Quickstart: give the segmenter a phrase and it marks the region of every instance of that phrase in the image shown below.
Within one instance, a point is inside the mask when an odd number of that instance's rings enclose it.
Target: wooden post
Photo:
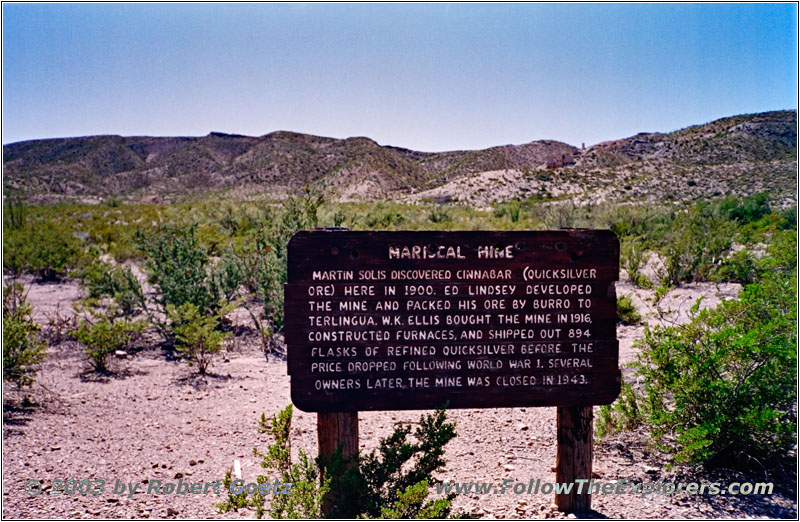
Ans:
[[[358,424],[358,412],[350,412],[318,413],[317,423],[318,437],[318,455],[327,457],[334,453],[341,444],[343,457],[355,457],[358,453],[359,447]],[[338,492],[330,491],[328,498],[323,499],[322,506],[323,516],[331,515],[332,508],[330,500],[332,496],[336,496]],[[355,458],[350,463],[355,464]]]
[[[318,413],[318,440],[319,454],[328,456],[334,453],[339,445],[342,444],[342,456],[348,456],[358,453],[358,412],[337,412],[333,413]]]
[[[590,480],[592,476],[592,460],[593,410],[592,406],[580,406],[576,407],[557,407],[557,445],[556,468],[556,483],[571,483],[578,479]],[[566,513],[587,513],[591,508],[591,496],[587,490],[589,483],[584,483],[583,494],[577,494],[578,483],[569,494],[555,494],[555,502],[559,510]]]

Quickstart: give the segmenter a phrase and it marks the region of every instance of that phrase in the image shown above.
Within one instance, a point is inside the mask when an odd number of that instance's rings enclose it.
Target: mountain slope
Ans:
[[[785,190],[786,173],[797,165],[796,111],[779,111],[732,117],[670,133],[644,133],[581,150],[564,143],[549,140],[470,151],[428,153],[381,145],[366,137],[338,139],[281,131],[258,137],[214,133],[201,137],[141,137],[97,136],[26,141],[3,146],[4,188],[38,199],[79,198],[171,196],[221,190],[277,194],[293,191],[306,185],[318,186],[344,199],[365,199],[442,196],[483,203],[514,197],[548,197],[602,191],[604,187],[652,179],[655,173],[708,178],[726,185],[732,174],[777,173],[776,190]]]

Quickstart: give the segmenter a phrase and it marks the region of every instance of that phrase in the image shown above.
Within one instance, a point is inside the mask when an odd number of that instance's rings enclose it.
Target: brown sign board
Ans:
[[[285,286],[285,326],[292,401],[301,410],[312,412],[418,409],[443,407],[462,408],[532,406],[585,406],[611,403],[620,392],[615,285],[619,272],[619,242],[611,231],[574,229],[557,231],[367,232],[325,230],[297,232],[288,244],[288,282]]]

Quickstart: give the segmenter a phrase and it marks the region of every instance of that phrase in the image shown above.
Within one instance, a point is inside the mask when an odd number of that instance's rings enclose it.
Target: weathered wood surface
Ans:
[[[286,336],[293,403],[305,411],[327,412],[365,410],[436,408],[447,402],[451,408],[609,404],[619,393],[618,345],[616,341],[616,295],[613,282],[618,278],[619,248],[617,238],[609,231],[568,230],[540,232],[298,232],[289,243],[289,274],[285,292]]]
[[[345,457],[358,453],[358,412],[348,412],[318,413],[317,423],[318,425],[318,446],[319,454],[327,456],[334,454],[338,446],[342,444],[342,455]]]
[[[318,450],[318,455],[323,460],[333,455],[340,445],[346,465],[351,466],[356,465],[358,460],[358,411],[348,412],[318,413],[317,418]],[[333,511],[332,507],[338,492],[334,491],[329,491],[322,500],[322,510],[324,515],[329,516]]]
[[[588,492],[589,481],[592,477],[592,462],[593,410],[591,406],[585,407],[557,407],[557,438],[556,483],[572,483],[580,479],[586,480],[581,494],[577,494],[577,483],[570,493],[555,494],[555,502],[560,511],[568,513],[587,513],[591,508],[591,496]]]

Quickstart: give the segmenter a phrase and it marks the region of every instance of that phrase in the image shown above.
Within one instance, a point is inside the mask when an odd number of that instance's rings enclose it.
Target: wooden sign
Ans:
[[[618,343],[616,339],[616,297],[614,284],[619,274],[619,242],[611,231],[579,230],[512,232],[364,232],[319,230],[297,232],[288,245],[288,282],[285,286],[285,324],[292,402],[303,411],[329,412],[439,408],[448,402],[450,408],[534,406],[583,406],[611,403],[619,393]]]

